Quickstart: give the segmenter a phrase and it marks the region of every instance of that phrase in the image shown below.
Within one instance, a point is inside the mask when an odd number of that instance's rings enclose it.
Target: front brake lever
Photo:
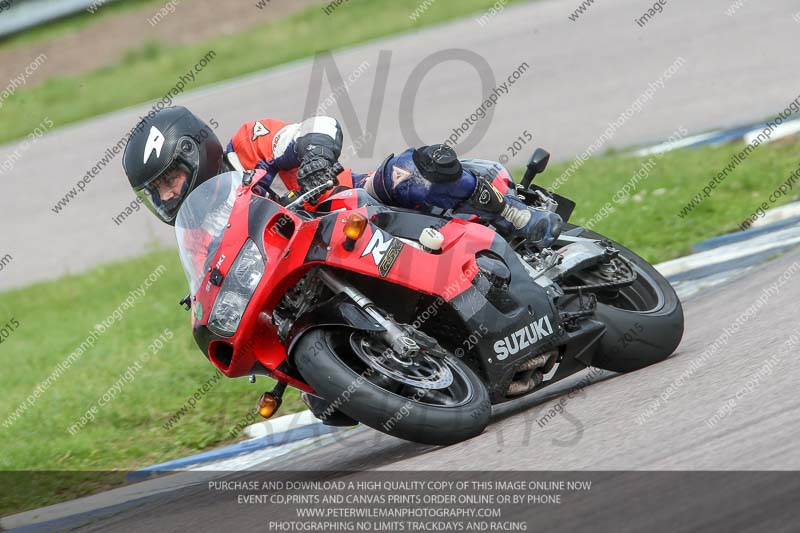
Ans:
[[[338,161],[326,171],[326,182],[302,194],[295,199],[293,191],[284,196],[284,201],[292,201],[288,204],[281,204],[288,209],[293,209],[295,205],[299,204],[302,205],[306,200],[308,198],[325,191],[339,184],[338,177],[344,170],[343,166]]]
[[[318,193],[329,189],[335,185],[334,180],[329,180],[324,183],[302,194],[285,206],[286,209],[293,210],[295,206],[303,204],[306,200],[308,198]],[[295,192],[290,192],[283,198],[286,200],[291,200]]]

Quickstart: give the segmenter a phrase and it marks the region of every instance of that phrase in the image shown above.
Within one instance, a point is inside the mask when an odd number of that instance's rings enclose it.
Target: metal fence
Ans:
[[[117,0],[0,0],[0,37],[4,37],[45,23],[53,20],[74,14],[84,10],[90,13],[97,10],[104,5]]]

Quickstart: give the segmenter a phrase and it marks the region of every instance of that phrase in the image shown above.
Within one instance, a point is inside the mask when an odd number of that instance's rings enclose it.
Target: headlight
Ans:
[[[242,317],[251,298],[263,275],[265,268],[265,263],[255,243],[248,239],[230,269],[219,291],[207,325],[216,333],[225,336],[232,336],[237,330]]]

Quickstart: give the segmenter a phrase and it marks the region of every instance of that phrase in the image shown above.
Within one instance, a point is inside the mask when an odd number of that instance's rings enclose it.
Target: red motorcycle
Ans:
[[[540,251],[522,239],[507,239],[473,217],[441,212],[426,214],[382,205],[360,188],[336,191],[313,207],[304,200],[311,194],[281,197],[258,183],[259,174],[231,172],[217,176],[191,192],[175,220],[181,258],[192,292],[183,302],[191,308],[194,338],[212,363],[228,377],[266,375],[278,381],[276,388],[262,396],[258,410],[265,418],[276,412],[287,384],[328,401],[333,410],[387,434],[422,443],[452,444],[478,435],[490,421],[491,405],[519,398],[589,366],[625,373],[666,359],[679,344],[683,330],[682,307],[671,285],[649,264],[629,250],[594,232],[568,224],[555,245]],[[464,161],[464,166],[491,177],[502,193],[514,187],[526,203],[554,210],[567,222],[575,204],[530,182],[545,168],[549,155],[541,149],[535,152],[521,185],[515,185],[504,166],[480,160]]]

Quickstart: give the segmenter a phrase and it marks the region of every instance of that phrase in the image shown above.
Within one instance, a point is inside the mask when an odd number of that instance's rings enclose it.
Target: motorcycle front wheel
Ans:
[[[483,382],[464,362],[452,355],[441,357],[422,355],[411,361],[400,359],[377,337],[347,328],[316,328],[305,333],[297,342],[293,351],[294,362],[305,381],[314,388],[317,394],[346,415],[381,432],[413,442],[436,445],[448,445],[463,441],[480,434],[489,423],[491,412],[489,397]]]

